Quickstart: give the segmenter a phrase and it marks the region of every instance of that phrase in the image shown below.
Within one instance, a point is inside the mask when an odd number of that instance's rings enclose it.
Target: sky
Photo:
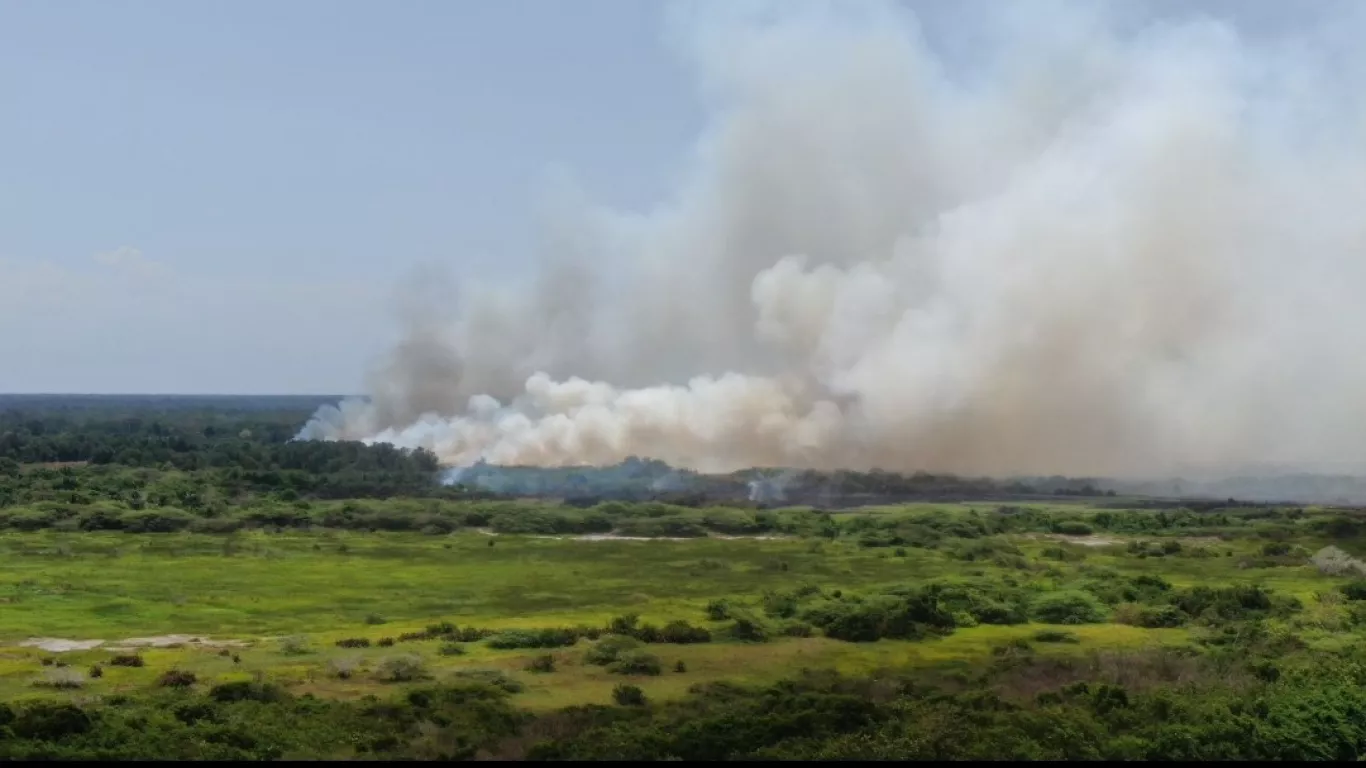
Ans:
[[[366,370],[397,335],[392,297],[397,286],[422,265],[439,264],[455,274],[515,275],[530,268],[539,212],[556,179],[570,178],[597,202],[626,209],[649,209],[676,188],[707,118],[707,105],[665,22],[678,6],[634,0],[406,0],[398,2],[343,0],[120,0],[0,0],[0,392],[203,393],[348,393],[361,391]],[[927,35],[953,59],[970,62],[972,39],[953,18],[990,12],[991,2],[918,3]],[[1253,30],[1275,30],[1308,13],[1297,3],[1208,1],[1197,6],[1221,15],[1236,14]],[[1146,5],[1153,14],[1192,6],[1174,1]]]

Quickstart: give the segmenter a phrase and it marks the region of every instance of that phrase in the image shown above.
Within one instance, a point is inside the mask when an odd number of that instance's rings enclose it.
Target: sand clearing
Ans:
[[[706,536],[688,537],[669,537],[659,536],[653,537],[629,536],[612,533],[592,533],[573,535],[526,535],[526,538],[557,540],[596,541],[690,541],[703,540],[708,538],[724,540],[783,540],[790,537],[773,535],[730,535],[710,534]],[[488,529],[480,528],[475,530],[482,534],[490,536],[497,536],[501,534]]]
[[[108,650],[123,651],[145,648],[165,648],[189,645],[210,648],[235,647],[244,647],[248,645],[248,641],[234,640],[214,640],[199,636],[169,634],[167,635],[133,638],[108,643],[103,639],[85,640],[73,640],[57,638],[31,638],[19,643],[18,647],[34,647],[54,653],[89,650],[102,647]]]

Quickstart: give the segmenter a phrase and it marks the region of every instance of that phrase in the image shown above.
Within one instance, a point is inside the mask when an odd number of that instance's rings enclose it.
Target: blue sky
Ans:
[[[663,43],[660,7],[649,3],[596,0],[558,2],[320,1],[152,2],[0,2],[0,313],[0,391],[336,392],[358,390],[363,369],[393,333],[387,302],[394,285],[415,265],[432,261],[486,274],[515,270],[530,241],[539,190],[547,173],[564,165],[601,201],[623,205],[659,197],[702,120],[682,64]]]
[[[440,262],[458,273],[513,274],[526,270],[539,196],[550,173],[567,168],[596,201],[640,210],[665,197],[682,171],[705,116],[685,63],[666,42],[665,4],[639,0],[406,0],[395,2],[344,0],[122,0],[0,1],[0,392],[348,392],[361,390],[363,372],[396,332],[388,303],[394,287],[417,265]],[[1272,25],[1294,4],[1258,3],[1247,14]],[[930,33],[937,18],[967,6],[927,3]]]

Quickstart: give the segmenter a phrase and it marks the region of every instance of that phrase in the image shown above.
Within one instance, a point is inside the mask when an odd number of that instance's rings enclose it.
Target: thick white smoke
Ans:
[[[1267,462],[1304,465],[1366,461],[1366,362],[1357,353],[1366,326],[1366,118],[1354,69],[1366,60],[1336,20],[1335,35],[1253,43],[1227,22],[1199,18],[1159,21],[1123,32],[1104,14],[1044,4],[995,26],[989,56],[949,65],[924,44],[912,15],[885,4],[783,5],[759,13],[690,19],[690,49],[714,116],[678,195],[645,214],[566,206],[549,224],[541,272],[525,286],[476,286],[412,298],[408,338],[371,384],[371,398],[321,410],[300,437],[383,441],[433,448],[445,462],[539,465],[610,464],[634,454],[708,472],[760,466],[1119,476]]]

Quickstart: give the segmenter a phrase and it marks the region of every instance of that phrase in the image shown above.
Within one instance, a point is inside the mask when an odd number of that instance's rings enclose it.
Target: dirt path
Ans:
[[[791,537],[772,535],[730,535],[710,534],[706,536],[692,537],[653,537],[629,536],[612,533],[594,533],[590,534],[564,535],[537,535],[525,534],[526,538],[558,540],[593,541],[690,541],[710,539],[729,540],[785,540]],[[484,528],[474,529],[485,536],[498,536],[502,534]]]
[[[1210,536],[1173,537],[1143,536],[1129,536],[1122,538],[1115,538],[1092,534],[1079,536],[1060,534],[1029,534],[1027,538],[1043,539],[1053,541],[1070,543],[1088,547],[1099,547],[1116,545],[1140,540],[1161,541],[1174,539],[1184,544],[1217,544],[1222,542],[1221,538]]]
[[[167,635],[133,638],[116,641],[106,641],[101,639],[87,640],[74,640],[58,638],[30,638],[17,644],[20,647],[35,647],[45,651],[56,653],[90,650],[98,648],[114,651],[129,651],[141,648],[170,648],[186,646],[213,648],[245,647],[250,643],[240,640],[215,640],[200,636],[180,635]]]

